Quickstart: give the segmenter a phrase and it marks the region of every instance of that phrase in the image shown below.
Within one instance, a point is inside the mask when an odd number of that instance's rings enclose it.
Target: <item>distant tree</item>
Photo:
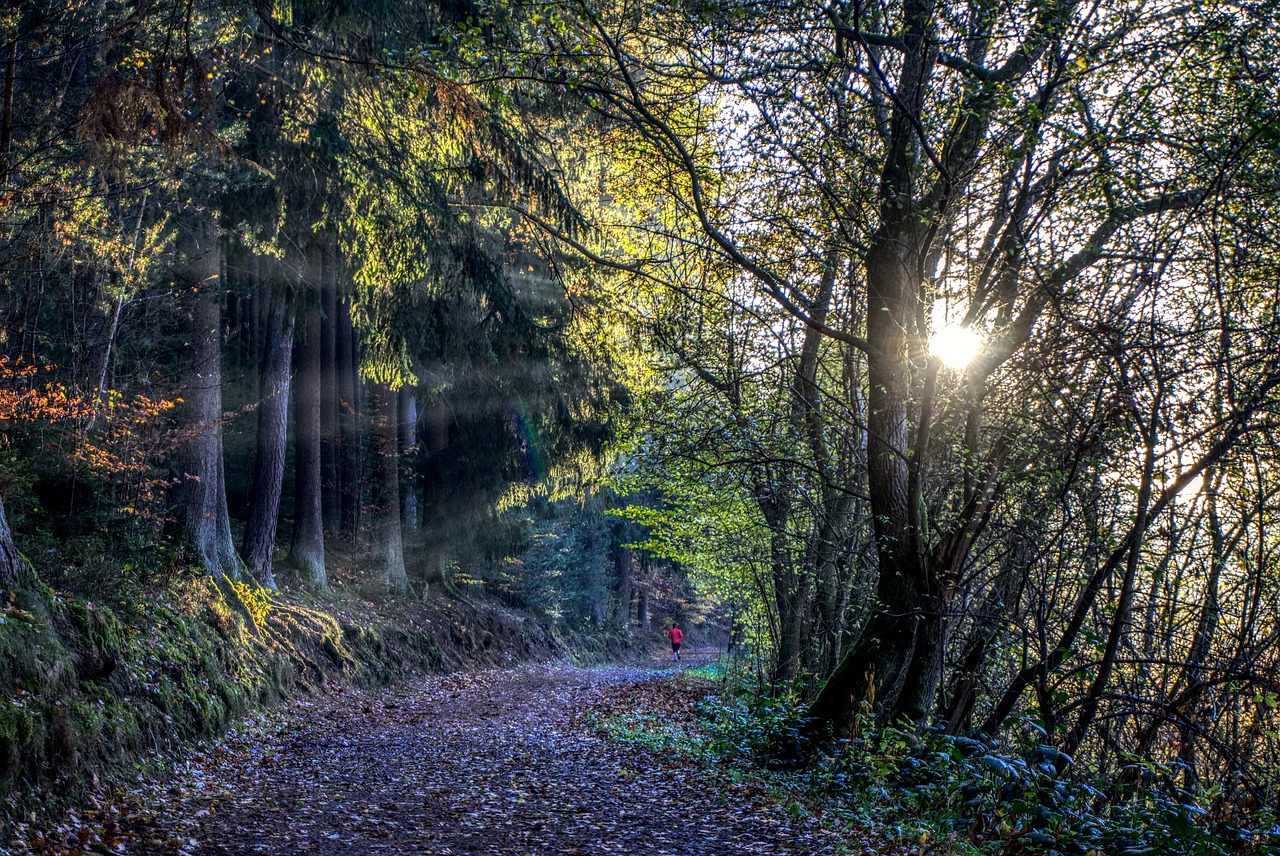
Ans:
[[[275,588],[274,553],[288,442],[288,405],[290,397],[294,343],[295,312],[292,303],[293,297],[284,289],[277,289],[271,300],[266,327],[266,339],[261,368],[261,401],[258,407],[257,434],[253,474],[253,490],[242,550],[250,574],[263,585]]]
[[[374,444],[375,492],[374,503],[376,518],[373,523],[374,536],[381,556],[384,583],[393,592],[402,595],[408,593],[409,583],[406,569],[401,509],[400,474],[401,466],[398,422],[398,392],[387,385],[379,385],[375,390],[375,423]]]
[[[315,589],[327,589],[322,499],[321,416],[322,395],[321,320],[319,307],[312,305],[304,309],[302,339],[297,352],[295,408],[294,523],[290,560],[300,571],[305,582]]]

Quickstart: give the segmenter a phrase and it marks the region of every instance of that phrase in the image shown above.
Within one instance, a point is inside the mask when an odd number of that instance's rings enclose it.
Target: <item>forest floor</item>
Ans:
[[[683,856],[908,852],[782,802],[749,776],[729,779],[676,753],[608,738],[599,726],[600,714],[645,704],[660,704],[668,717],[691,717],[700,689],[671,679],[676,671],[656,657],[648,668],[537,666],[430,677],[391,689],[362,691],[333,685],[325,694],[300,699],[248,723],[218,743],[197,752],[131,794],[74,815],[66,827],[33,841],[32,852],[195,854],[667,854]]]

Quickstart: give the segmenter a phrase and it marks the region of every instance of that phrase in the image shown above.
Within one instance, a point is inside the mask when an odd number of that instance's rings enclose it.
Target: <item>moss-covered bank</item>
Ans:
[[[1,590],[0,623],[0,816],[29,813],[75,797],[96,778],[122,775],[148,754],[217,733],[250,710],[334,681],[362,685],[386,684],[404,675],[548,656],[555,645],[538,624],[515,614],[443,599],[424,605],[377,605],[357,597],[274,593],[207,578],[179,579],[154,596],[118,597],[110,604],[66,597],[36,581],[14,591]]]

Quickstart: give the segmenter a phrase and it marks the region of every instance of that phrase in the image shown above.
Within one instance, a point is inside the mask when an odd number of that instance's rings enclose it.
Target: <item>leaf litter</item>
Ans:
[[[765,856],[912,852],[812,811],[798,811],[753,781],[730,781],[696,760],[608,738],[592,725],[599,717],[632,711],[660,715],[674,723],[692,722],[701,689],[654,670],[539,666],[432,677],[392,690],[363,691],[337,685],[248,723],[126,795],[92,800],[92,807],[52,831],[23,830],[13,841],[15,852],[62,854],[317,854],[494,854],[708,856],[749,853]]]

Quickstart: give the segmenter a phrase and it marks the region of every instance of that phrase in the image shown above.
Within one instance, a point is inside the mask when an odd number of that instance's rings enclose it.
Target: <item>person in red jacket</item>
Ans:
[[[673,620],[672,628],[669,633],[673,654],[673,660],[680,660],[680,651],[682,636],[682,632]]]

